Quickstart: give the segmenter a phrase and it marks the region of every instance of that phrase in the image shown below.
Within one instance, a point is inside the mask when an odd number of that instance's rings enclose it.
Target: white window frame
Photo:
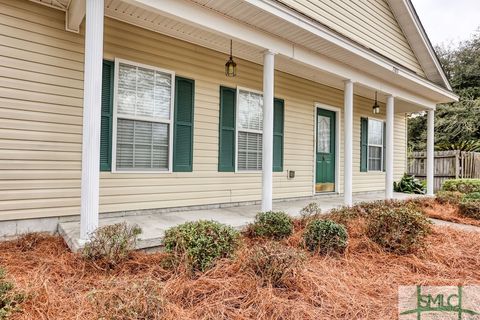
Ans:
[[[367,172],[378,173],[383,173],[384,169],[384,140],[385,120],[377,118],[373,118],[369,117],[367,119],[367,133],[368,131],[367,138]],[[372,120],[373,121],[381,122],[382,124],[382,143],[381,145],[371,144],[369,142],[369,134],[370,130],[368,130],[369,126],[369,122]],[[370,163],[369,159],[370,153],[370,146],[376,147],[380,147],[381,149],[381,161],[380,170],[370,170]]]
[[[172,173],[173,165],[173,139],[174,109],[175,87],[175,72],[173,71],[153,66],[119,58],[115,58],[114,81],[113,113],[112,144],[112,172],[115,173]],[[119,118],[117,113],[118,93],[119,65],[120,63],[124,63],[130,65],[144,68],[166,73],[171,75],[171,92],[170,119],[156,119],[154,120],[148,117],[139,116],[121,115]],[[169,124],[168,141],[169,141],[168,152],[168,170],[148,169],[133,168],[132,170],[117,169],[116,159],[117,139],[117,128],[118,118],[122,119],[142,121]]]
[[[240,90],[259,94],[263,96],[263,92],[258,90],[251,89],[249,88],[236,86],[236,94],[235,127],[235,173],[261,173],[263,170],[243,170],[238,168],[238,147],[239,131],[246,132],[261,134],[262,136],[262,163],[263,161],[263,129],[261,130],[249,129],[245,129],[239,130],[239,96]],[[262,118],[263,116],[263,107],[262,105]],[[263,162],[262,167],[263,169]],[[262,121],[263,123],[263,118]]]

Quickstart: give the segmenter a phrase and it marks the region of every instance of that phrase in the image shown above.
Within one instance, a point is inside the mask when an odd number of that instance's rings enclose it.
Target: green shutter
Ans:
[[[218,172],[235,172],[235,127],[236,93],[236,89],[225,87],[220,87],[220,105],[219,128],[219,144],[218,167]]]
[[[273,172],[283,172],[283,161],[284,139],[284,101],[280,99],[274,99],[274,117],[273,140]]]
[[[175,95],[174,106],[175,110],[174,115],[174,131],[173,154],[173,172],[193,172],[193,146],[194,114],[194,91],[195,87],[194,80],[178,77],[175,78]]]
[[[361,118],[361,144],[360,153],[361,151],[360,158],[360,171],[363,172],[367,172],[368,168],[367,164],[368,162],[368,119],[366,118]]]
[[[383,171],[386,171],[385,164],[386,166],[386,124],[384,121],[383,126]]]
[[[111,171],[112,143],[112,130],[113,108],[113,93],[114,71],[114,62],[105,60],[103,61],[102,76],[102,90],[101,113],[100,155],[100,171]]]

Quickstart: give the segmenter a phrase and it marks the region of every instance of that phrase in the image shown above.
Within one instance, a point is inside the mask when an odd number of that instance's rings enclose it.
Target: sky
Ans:
[[[438,45],[443,43],[457,45],[460,41],[469,39],[471,35],[480,25],[480,0],[411,0],[429,37],[433,45]]]

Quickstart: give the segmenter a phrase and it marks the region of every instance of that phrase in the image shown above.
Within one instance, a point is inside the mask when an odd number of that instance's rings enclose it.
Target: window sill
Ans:
[[[259,170],[261,171],[255,170],[256,171],[252,170],[236,170],[235,173],[244,174],[260,174],[264,171]]]
[[[362,172],[360,173],[368,174],[383,175],[387,172],[381,171],[368,171],[366,172]]]
[[[151,171],[145,170],[133,170],[129,171],[119,170],[113,170],[109,173],[116,174],[165,174],[174,173],[170,170],[160,170]]]

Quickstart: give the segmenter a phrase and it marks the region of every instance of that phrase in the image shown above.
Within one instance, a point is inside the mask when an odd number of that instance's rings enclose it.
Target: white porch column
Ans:
[[[272,211],[272,193],[273,185],[272,181],[273,159],[273,127],[274,77],[274,53],[268,49],[264,54],[263,75],[263,146],[262,169],[262,211]]]
[[[427,113],[427,195],[434,196],[434,110],[429,110]]]
[[[353,82],[350,80],[346,80],[344,83],[344,132],[345,132],[344,139],[344,205],[351,206],[353,202],[352,195],[353,166],[352,162],[353,154],[353,88]]]
[[[393,179],[394,159],[393,161],[394,153],[394,98],[391,94],[387,97],[386,110],[386,153],[385,151],[386,156],[385,165],[386,165],[385,172],[386,170],[385,187],[385,199],[393,199]]]
[[[86,241],[90,232],[94,231],[98,227],[99,209],[99,179],[100,145],[101,103],[102,71],[103,47],[104,11],[104,0],[86,0],[86,7],[85,55],[84,72],[83,127],[82,156],[81,195],[81,205],[80,212],[81,216],[80,225],[80,239]]]

